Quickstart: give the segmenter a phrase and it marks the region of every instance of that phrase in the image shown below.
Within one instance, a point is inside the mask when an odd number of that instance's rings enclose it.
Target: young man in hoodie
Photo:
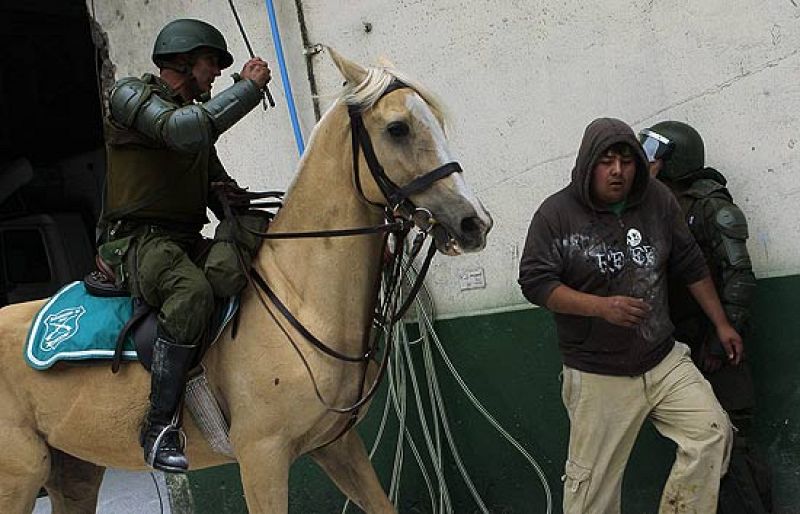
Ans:
[[[659,432],[677,443],[676,459],[661,498],[660,511],[715,512],[720,479],[727,469],[732,433],[731,425],[707,381],[692,362],[688,346],[674,340],[668,309],[667,275],[681,278],[715,327],[729,362],[738,363],[742,354],[742,340],[725,316],[702,254],[684,222],[677,201],[665,186],[650,178],[645,153],[630,127],[620,120],[605,118],[593,121],[586,129],[569,185],[545,200],[533,216],[520,265],[519,283],[527,299],[554,312],[563,364],[562,397],[570,419],[570,442],[565,470],[563,510],[565,514],[608,514],[620,512],[622,475],[635,439],[645,419],[649,418]]]

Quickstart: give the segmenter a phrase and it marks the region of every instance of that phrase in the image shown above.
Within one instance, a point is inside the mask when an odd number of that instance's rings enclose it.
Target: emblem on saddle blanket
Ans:
[[[25,357],[28,364],[35,369],[43,370],[62,360],[104,360],[113,359],[117,337],[134,312],[133,301],[130,296],[102,297],[89,294],[81,280],[66,285],[45,304],[33,320],[25,345]],[[239,307],[239,297],[229,299],[216,310],[211,326],[215,328],[214,341],[218,338]],[[130,361],[139,360],[132,338],[128,333],[123,348],[122,359]]]
[[[82,305],[77,307],[70,307],[53,314],[48,315],[43,322],[46,329],[40,345],[40,349],[45,352],[54,351],[60,343],[74,336],[78,331],[80,317],[87,311]]]

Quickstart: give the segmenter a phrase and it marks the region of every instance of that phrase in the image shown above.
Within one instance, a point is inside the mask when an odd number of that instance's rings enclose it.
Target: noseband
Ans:
[[[429,188],[436,182],[454,173],[463,171],[459,163],[455,162],[450,162],[414,179],[409,183],[401,187],[394,183],[385,172],[376,155],[368,132],[365,128],[360,108],[351,104],[348,108],[351,123],[353,164],[355,184],[360,195],[364,200],[373,205],[383,207],[383,205],[371,201],[364,195],[360,180],[359,151],[363,151],[365,159],[372,176],[388,203],[389,209],[394,212],[404,211],[408,214],[416,212],[416,208],[409,197]],[[378,100],[398,89],[414,89],[396,78],[380,96]]]

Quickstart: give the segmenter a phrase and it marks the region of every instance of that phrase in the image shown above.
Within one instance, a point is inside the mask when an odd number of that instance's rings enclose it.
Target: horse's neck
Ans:
[[[317,336],[333,345],[358,348],[370,315],[371,300],[380,262],[381,235],[361,235],[344,237],[284,240],[268,240],[261,248],[257,260],[268,281],[294,314]],[[273,233],[328,230],[376,225],[381,221],[381,213],[356,196],[353,183],[352,157],[346,111],[341,107],[327,113],[315,130],[284,204],[269,230]]]

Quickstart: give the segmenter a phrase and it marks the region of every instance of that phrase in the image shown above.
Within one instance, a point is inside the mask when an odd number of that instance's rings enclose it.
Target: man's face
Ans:
[[[649,163],[649,173],[652,178],[656,178],[661,171],[663,167],[663,159],[657,159]]]
[[[592,173],[592,194],[596,200],[606,205],[614,204],[625,199],[630,191],[633,184],[636,171],[636,163],[633,155],[628,153],[624,155],[612,150],[608,150],[601,157],[595,166]]]
[[[214,52],[204,52],[197,55],[191,72],[197,84],[197,87],[200,93],[210,93],[215,78],[221,75],[221,70],[219,64],[218,55]]]

